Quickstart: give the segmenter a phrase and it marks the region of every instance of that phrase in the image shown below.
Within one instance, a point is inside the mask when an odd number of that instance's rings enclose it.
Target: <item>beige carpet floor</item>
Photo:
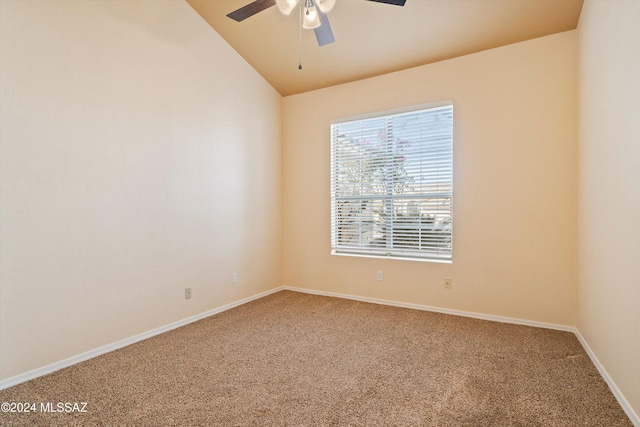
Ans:
[[[313,295],[283,291],[214,316],[0,392],[1,402],[87,402],[86,413],[62,413],[0,414],[0,425],[11,426],[449,426],[632,426],[630,422],[574,335],[570,333],[480,320]]]

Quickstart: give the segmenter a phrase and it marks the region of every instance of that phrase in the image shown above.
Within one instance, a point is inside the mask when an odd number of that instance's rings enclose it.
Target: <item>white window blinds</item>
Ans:
[[[335,122],[331,126],[331,205],[332,253],[440,260],[451,261],[453,212],[453,105],[449,102],[435,107],[363,119]]]

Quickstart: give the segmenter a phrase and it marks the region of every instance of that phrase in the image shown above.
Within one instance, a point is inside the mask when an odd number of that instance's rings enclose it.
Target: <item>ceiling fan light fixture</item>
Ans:
[[[299,0],[276,0],[276,4],[281,13],[285,15],[289,15],[298,3]]]
[[[305,6],[304,11],[303,24],[303,28],[308,29],[313,29],[319,27],[321,24],[319,17],[318,12],[313,2],[308,0]]]
[[[331,11],[335,5],[336,1],[337,0],[315,0],[316,6],[325,14]]]

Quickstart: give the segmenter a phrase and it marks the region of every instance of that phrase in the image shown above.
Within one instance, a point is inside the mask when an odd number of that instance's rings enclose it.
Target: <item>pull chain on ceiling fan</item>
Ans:
[[[235,11],[231,12],[227,16],[235,21],[240,22],[264,10],[276,5],[281,12],[286,15],[290,15],[299,2],[304,2],[304,12],[302,22],[302,28],[314,30],[319,47],[335,42],[327,14],[334,6],[337,0],[256,0]],[[407,0],[367,0],[373,2],[382,3],[399,6],[404,6]]]

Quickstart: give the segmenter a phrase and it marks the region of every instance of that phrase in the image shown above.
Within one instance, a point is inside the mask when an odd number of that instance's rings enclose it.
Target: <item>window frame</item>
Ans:
[[[331,158],[330,162],[331,250],[332,255],[433,262],[452,263],[453,257],[453,243],[454,175],[453,171],[454,155],[454,106],[453,99],[430,103],[336,119],[331,121],[330,132]],[[445,144],[449,144],[448,152],[450,175],[446,181],[437,181],[436,187],[443,185],[450,187],[450,192],[426,193],[422,188],[420,194],[405,194],[393,191],[383,196],[353,196],[351,200],[363,200],[369,203],[373,200],[384,200],[386,218],[383,222],[388,225],[382,227],[386,247],[381,246],[345,245],[339,241],[341,233],[338,206],[338,202],[349,196],[338,196],[338,173],[344,173],[344,167],[339,171],[336,157],[341,157],[343,164],[345,155],[337,155],[337,133],[333,130],[338,126],[382,119],[385,123],[399,116],[418,115],[434,109],[441,109],[448,106],[451,115],[450,136]],[[447,208],[442,210],[449,213],[436,218],[445,218],[436,231],[436,221],[432,222],[431,236],[445,239],[444,244],[440,243],[440,247],[447,250],[422,249],[423,226],[419,224],[418,250],[403,248],[402,243],[395,246],[393,242],[399,223],[393,219],[399,215],[394,214],[400,207],[393,207],[394,202],[405,201],[413,198],[423,200],[448,200]],[[386,165],[382,169],[388,169],[393,161],[391,151],[385,153]],[[420,154],[420,161],[433,160],[432,155]],[[393,145],[393,137],[389,138],[385,133],[384,144]],[[382,180],[388,186],[393,186],[396,180]],[[425,139],[419,142],[427,147],[430,142]],[[413,230],[413,228],[403,228],[398,235],[402,236],[402,230]],[[421,181],[426,174],[422,171],[419,176]],[[423,217],[420,203],[419,218]],[[359,216],[359,225],[364,221]]]

